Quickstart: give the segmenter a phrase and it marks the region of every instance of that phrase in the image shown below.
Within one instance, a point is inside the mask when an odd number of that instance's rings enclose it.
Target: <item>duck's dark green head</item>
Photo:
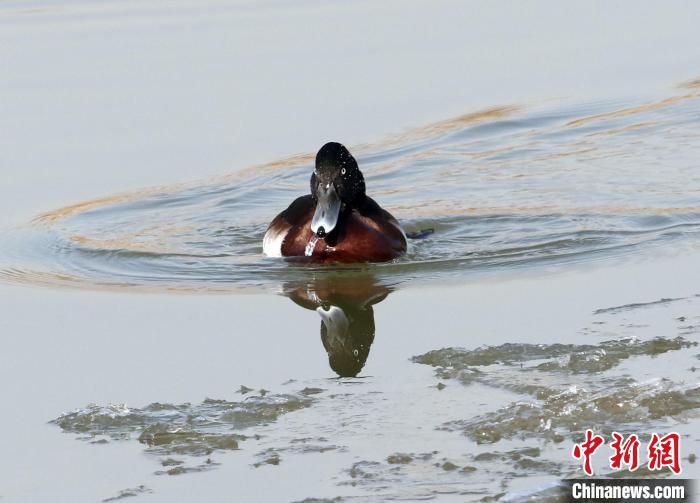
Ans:
[[[310,181],[311,194],[316,202],[316,206],[311,225],[312,230],[318,237],[324,237],[335,229],[341,212],[362,202],[365,197],[365,185],[364,178],[354,158],[342,144],[334,142],[329,142],[322,147],[316,155],[315,168]]]

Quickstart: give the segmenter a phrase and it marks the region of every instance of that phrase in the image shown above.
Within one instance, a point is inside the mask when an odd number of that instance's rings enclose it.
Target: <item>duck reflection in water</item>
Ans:
[[[286,288],[286,294],[298,305],[317,312],[321,319],[320,328],[321,340],[328,355],[330,367],[341,377],[356,377],[364,366],[375,336],[375,326],[373,306],[386,298],[390,292],[389,288],[376,284],[374,277],[365,275],[361,276],[335,275],[329,274],[295,288]]]

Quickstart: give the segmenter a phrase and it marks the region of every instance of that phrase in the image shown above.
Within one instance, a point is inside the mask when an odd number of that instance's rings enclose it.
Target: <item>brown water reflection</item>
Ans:
[[[379,141],[353,147],[367,180],[368,193],[395,215],[409,233],[431,228],[436,231],[428,240],[411,240],[408,253],[398,261],[371,268],[379,284],[392,288],[418,280],[422,282],[518,268],[558,267],[605,259],[622,260],[660,246],[677,249],[692,248],[700,229],[697,168],[700,94],[690,83],[682,91],[646,100],[626,100],[542,107],[494,106],[461,115]],[[305,284],[321,270],[298,267],[262,256],[262,236],[271,218],[307,189],[313,162],[309,155],[299,155],[198,182],[144,190],[76,204],[41,215],[33,224],[5,234],[0,252],[0,281],[85,288],[172,292],[239,292],[243,290],[279,291],[282,285]]]
[[[321,318],[320,329],[321,341],[328,355],[329,365],[339,377],[354,377],[358,375],[366,363],[375,335],[375,323],[373,306],[383,301],[392,290],[379,284],[373,275],[364,275],[352,276],[331,274],[317,278],[303,286],[292,285],[284,292],[292,301],[303,308],[315,311]]]

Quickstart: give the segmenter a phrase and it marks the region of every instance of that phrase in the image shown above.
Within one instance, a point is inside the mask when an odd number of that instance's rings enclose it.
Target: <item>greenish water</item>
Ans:
[[[584,431],[638,433],[644,446],[652,433],[679,432],[683,477],[696,478],[700,439],[699,357],[700,99],[697,65],[700,10],[691,3],[556,4],[426,3],[188,2],[51,2],[1,2],[0,143],[0,394],[0,502],[188,501],[558,501],[561,479],[583,473],[571,450]],[[330,139],[344,142],[357,157],[371,195],[410,231],[434,230],[426,239],[411,240],[407,255],[391,263],[320,267],[263,257],[262,236],[269,221],[307,188],[315,149]],[[593,460],[597,476],[669,477],[668,471],[612,471],[602,450]]]
[[[587,427],[608,436],[615,431],[647,437],[674,424],[695,424],[700,398],[692,355],[698,352],[698,294],[595,308],[579,336],[553,334],[560,341],[541,340],[533,329],[498,344],[477,337],[474,347],[440,347],[411,357],[404,365],[434,368],[434,383],[422,382],[423,396],[405,382],[397,397],[408,414],[428,414],[426,427],[468,442],[456,450],[428,435],[409,449],[390,448],[382,457],[359,458],[347,435],[365,435],[368,420],[380,438],[398,419],[383,409],[387,391],[369,390],[367,380],[384,373],[381,353],[371,365],[374,339],[382,340],[374,317],[396,292],[417,284],[492,280],[504,275],[549,275],[600,267],[619,267],[633,257],[692,251],[698,244],[700,179],[695,170],[700,96],[692,85],[671,99],[624,105],[608,103],[551,112],[496,109],[429,126],[387,142],[356,149],[373,195],[392,210],[410,231],[434,228],[429,238],[415,241],[408,255],[389,264],[318,267],[262,257],[260,238],[271,215],[304,188],[311,166],[308,157],[281,161],[202,183],[123,195],[49,212],[15,234],[17,250],[25,250],[21,264],[2,269],[5,280],[76,288],[199,294],[271,291],[316,314],[317,332],[331,372],[342,379],[278,382],[272,392],[241,387],[240,398],[207,398],[199,403],[154,403],[140,407],[103,403],[73,410],[51,422],[90,444],[137,441],[153,461],[155,476],[206,472],[226,466],[221,455],[249,449],[248,466],[256,471],[320,456],[347,460],[334,479],[339,491],[354,500],[491,497],[508,499],[560,497],[559,479],[578,475],[580,469],[568,452]],[[683,362],[673,373],[646,371],[663,361]],[[419,301],[419,313],[432,320],[432,300]],[[407,437],[420,420],[399,423]],[[441,298],[451,310],[460,301],[449,294]],[[614,475],[599,458],[597,472]],[[658,162],[666,156],[675,160],[673,165]],[[518,491],[520,479],[532,481]]]
[[[638,433],[645,442],[652,432],[687,425],[693,433],[700,408],[700,387],[694,377],[697,363],[700,295],[685,298],[610,307],[591,314],[589,325],[581,329],[589,343],[507,343],[481,346],[475,349],[443,348],[412,357],[413,365],[433,367],[435,380],[413,387],[413,377],[395,389],[382,383],[380,368],[370,369],[363,379],[291,381],[278,385],[279,394],[242,386],[237,400],[207,399],[197,404],[152,403],[140,409],[122,405],[90,406],[61,415],[52,423],[90,444],[137,441],[153,461],[154,475],[177,475],[223,468],[222,452],[252,449],[255,453],[249,463],[254,470],[301,462],[307,457],[320,460],[335,456],[351,460],[335,479],[341,492],[346,487],[362,490],[348,500],[410,500],[427,498],[488,496],[502,490],[507,500],[558,498],[557,480],[580,475],[580,468],[568,453],[586,427],[604,435]],[[385,457],[358,458],[348,454],[364,451],[362,438],[374,438],[390,437]],[[605,458],[598,456],[595,469],[600,475],[662,477],[668,473],[643,470],[638,473],[610,471]],[[684,463],[688,474],[694,470],[695,435],[686,436]],[[394,435],[407,435],[418,424],[436,431],[397,442]],[[522,479],[539,480],[522,494],[512,489]],[[671,324],[675,336],[652,336]],[[411,444],[419,450],[401,450]],[[659,371],[671,365],[674,371]],[[344,336],[352,340],[352,329]]]
[[[684,248],[696,241],[700,227],[700,178],[696,163],[700,155],[699,88],[690,82],[665,99],[633,102],[613,101],[545,108],[495,107],[420,128],[375,144],[352,147],[367,178],[368,193],[395,214],[408,232],[435,229],[427,239],[412,240],[408,255],[388,264],[338,268],[334,273],[352,276],[359,271],[375,276],[377,284],[387,287],[515,269],[562,268],[613,258],[624,259],[652,246]],[[326,274],[327,269],[296,265],[262,256],[261,237],[271,219],[297,196],[306,192],[314,157],[310,154],[254,167],[204,182],[124,194],[78,204],[43,214],[29,227],[20,228],[0,257],[0,278],[12,281],[82,287],[138,288],[168,290],[227,291],[246,288],[274,291]]]

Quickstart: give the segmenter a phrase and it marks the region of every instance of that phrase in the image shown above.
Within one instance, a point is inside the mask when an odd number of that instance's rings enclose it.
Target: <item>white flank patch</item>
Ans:
[[[281,230],[277,231],[271,229],[268,229],[264,236],[263,243],[263,253],[269,257],[282,257],[281,251],[281,247],[285,237],[290,227],[286,227]]]

